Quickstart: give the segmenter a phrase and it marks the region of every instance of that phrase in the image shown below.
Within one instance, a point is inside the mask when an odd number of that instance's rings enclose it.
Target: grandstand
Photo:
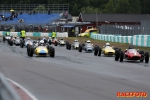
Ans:
[[[6,21],[1,21],[1,24],[20,24],[19,19],[23,19],[25,21],[22,23],[27,24],[31,24],[35,25],[40,24],[41,25],[48,24],[56,20],[61,18],[62,16],[61,15],[57,13],[48,15],[49,14],[42,14],[44,13],[39,14],[41,13],[37,14],[33,14],[29,15],[28,13],[24,13],[19,15],[18,16],[17,18],[13,18],[13,20],[10,20],[10,19]],[[7,13],[3,15],[6,17],[10,17],[11,13]]]
[[[44,27],[47,26],[49,26],[56,27],[51,24],[57,20],[61,19],[63,17],[63,13],[66,12],[67,12],[67,15],[70,15],[68,14],[69,10],[69,4],[0,4],[0,16],[1,14],[0,21],[0,31],[8,31],[14,29],[12,30],[17,31],[23,28],[25,28],[27,32],[28,31],[34,30],[39,31],[38,28],[40,26]],[[12,13],[11,10],[13,10],[18,14],[17,18],[15,17],[12,18],[12,21],[10,18],[12,17],[10,17]],[[21,19],[25,20],[22,22],[18,21]],[[50,14],[48,14],[48,10],[50,10]],[[5,18],[1,17],[4,15]],[[32,12],[35,11],[35,14]],[[22,12],[22,14],[19,13]],[[31,12],[30,14],[28,13]]]

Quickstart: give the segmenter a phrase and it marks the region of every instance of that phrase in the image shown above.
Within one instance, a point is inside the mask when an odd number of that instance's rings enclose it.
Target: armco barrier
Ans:
[[[93,39],[107,41],[113,42],[126,43],[131,43],[136,46],[150,47],[150,35],[141,35],[127,36],[113,35],[98,34],[91,34],[91,38]]]
[[[4,76],[4,74],[3,76],[0,72],[0,100],[21,100],[18,94],[17,93],[8,82]]]
[[[43,37],[43,36],[47,37],[52,36],[52,33],[48,33],[34,32],[26,32],[26,36],[30,36],[39,37]],[[68,37],[68,32],[58,32],[56,33],[57,37]],[[10,32],[10,35],[13,36],[20,36],[20,32]],[[6,33],[7,32],[2,32],[1,30],[0,35],[0,36],[4,36]]]

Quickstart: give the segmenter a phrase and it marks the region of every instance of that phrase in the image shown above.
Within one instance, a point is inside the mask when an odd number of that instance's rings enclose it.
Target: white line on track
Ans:
[[[35,96],[22,86],[14,81],[10,79],[7,78],[7,80],[11,82],[17,86],[29,95],[32,99],[33,100],[38,100]]]

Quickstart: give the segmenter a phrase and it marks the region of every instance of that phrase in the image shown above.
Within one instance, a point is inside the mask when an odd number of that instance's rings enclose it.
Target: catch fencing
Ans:
[[[100,33],[103,34],[112,34],[117,35],[128,36],[141,34],[141,26],[139,25],[104,25],[100,26]]]
[[[69,13],[69,4],[23,4],[23,1],[19,2],[21,3],[15,4],[0,4],[0,11],[2,14],[7,13],[9,13],[11,9],[12,10],[13,10],[18,13],[20,12],[24,13],[28,13],[34,11],[36,11],[36,13],[47,13],[49,9],[51,13],[61,13],[65,11],[68,11]]]

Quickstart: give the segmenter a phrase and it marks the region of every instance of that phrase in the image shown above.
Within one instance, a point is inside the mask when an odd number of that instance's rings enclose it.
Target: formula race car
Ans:
[[[130,60],[140,60],[140,62],[143,62],[145,59],[145,63],[148,63],[149,61],[149,53],[147,52],[144,53],[144,51],[140,51],[135,49],[126,49],[125,51],[121,51],[117,49],[116,51],[115,49],[115,59],[116,61],[120,60],[120,62],[123,62],[123,59]]]
[[[79,46],[78,51],[81,52],[83,51],[81,50],[85,50],[87,52],[93,52],[94,49],[93,44],[92,45],[89,39],[88,41],[85,42],[87,43],[79,44]]]
[[[101,56],[101,54],[102,54],[106,55],[111,56],[115,55],[115,50],[117,49],[121,50],[119,48],[115,47],[107,46],[103,46],[102,50],[99,46],[96,45],[94,48],[94,55],[96,56],[98,56],[96,55]]]
[[[57,38],[51,39],[53,38],[50,38],[46,41],[50,44],[48,45],[54,44],[56,47],[58,45],[58,41]]]
[[[26,48],[28,45],[33,45],[34,40],[33,42],[30,38],[27,38],[24,42],[21,38],[20,42],[20,46],[22,49],[25,45]]]
[[[7,41],[7,40],[11,39],[11,36],[9,35],[7,36],[3,36],[3,42]]]
[[[13,43],[16,45],[20,45],[20,38],[18,37],[14,38],[13,39]]]
[[[51,46],[44,44],[45,45],[40,45],[36,47],[37,46],[28,46],[27,51],[27,55],[31,57],[33,56],[33,54],[40,56],[45,56],[49,55],[50,57],[54,57],[55,55],[55,49]],[[43,40],[43,42],[44,42],[44,41]]]
[[[76,40],[72,43],[74,44],[69,44],[69,42],[66,42],[66,49],[71,50],[71,48],[75,50],[78,50],[80,42],[79,44],[78,40]]]
[[[65,40],[61,38],[62,39],[58,40],[58,45],[62,46],[66,45],[66,44]]]

